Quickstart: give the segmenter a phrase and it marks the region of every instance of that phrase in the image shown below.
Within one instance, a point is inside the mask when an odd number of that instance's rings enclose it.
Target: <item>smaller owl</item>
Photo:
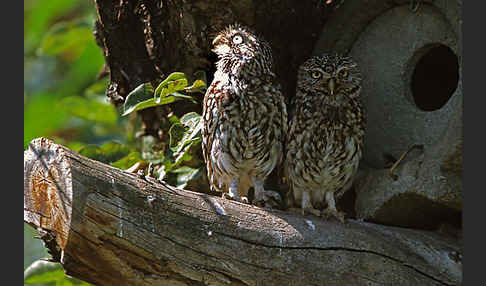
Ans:
[[[329,217],[333,216],[344,223],[344,213],[337,210],[335,200],[351,187],[353,179],[357,171],[362,152],[365,122],[365,113],[360,100],[361,84],[361,77],[357,63],[348,57],[335,54],[327,54],[310,58],[299,67],[296,94],[293,99],[294,111],[289,124],[289,131],[286,149],[285,171],[291,192],[289,204],[302,208],[301,213],[309,212],[319,216]],[[327,207],[322,211],[318,210]]]
[[[266,201],[279,196],[275,193],[264,189],[264,182],[274,168],[283,161],[283,149],[287,127],[287,115],[285,102],[274,71],[272,53],[269,44],[246,27],[236,24],[228,27],[219,33],[213,41],[214,51],[218,56],[214,78],[205,95],[203,109],[202,148],[207,170],[208,177],[212,189],[223,192],[224,196],[239,201],[245,201],[250,187],[254,187],[254,203],[264,205]]]

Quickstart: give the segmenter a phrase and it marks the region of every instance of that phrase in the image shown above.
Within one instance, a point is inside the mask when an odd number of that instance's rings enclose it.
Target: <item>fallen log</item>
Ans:
[[[176,188],[153,179],[139,176],[84,157],[69,149],[43,138],[32,140],[24,155],[24,221],[38,230],[54,259],[62,263],[67,274],[97,285],[406,285],[460,285],[462,280],[461,246],[456,240],[435,233],[348,220],[344,225],[334,220],[327,221],[311,216],[302,216],[277,210],[270,210]]]

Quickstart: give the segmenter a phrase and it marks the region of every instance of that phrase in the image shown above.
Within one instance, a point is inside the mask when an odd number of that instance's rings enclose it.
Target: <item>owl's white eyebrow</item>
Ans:
[[[339,73],[341,70],[349,68],[345,66],[342,66],[338,68],[336,72]]]

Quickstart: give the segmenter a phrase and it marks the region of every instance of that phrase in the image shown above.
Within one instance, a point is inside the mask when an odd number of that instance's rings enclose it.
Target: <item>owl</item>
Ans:
[[[344,223],[344,213],[337,210],[336,201],[343,193],[351,187],[353,179],[357,171],[362,152],[366,118],[364,109],[360,100],[361,84],[361,77],[357,63],[348,57],[336,54],[327,54],[311,58],[302,64],[298,70],[296,94],[292,101],[293,108],[293,114],[289,124],[289,131],[287,139],[285,165],[284,169],[290,188],[289,204],[301,208],[302,215],[306,212],[326,218],[334,217]]]
[[[212,189],[223,193],[223,197],[242,202],[248,202],[248,191],[252,186],[254,190],[253,204],[264,205],[267,200],[275,199],[276,193],[264,190],[264,182],[275,167],[283,162],[283,151],[287,129],[287,114],[285,101],[273,69],[272,51],[268,43],[244,26],[236,24],[228,27],[219,33],[213,40],[213,50],[218,57],[214,78],[207,90],[203,101],[202,130],[202,148],[209,181]]]

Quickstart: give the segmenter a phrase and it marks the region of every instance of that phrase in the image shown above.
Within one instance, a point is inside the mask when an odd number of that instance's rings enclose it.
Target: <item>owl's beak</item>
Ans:
[[[331,95],[334,95],[335,85],[336,84],[334,79],[332,78],[330,80],[329,78],[328,87],[329,90]]]

